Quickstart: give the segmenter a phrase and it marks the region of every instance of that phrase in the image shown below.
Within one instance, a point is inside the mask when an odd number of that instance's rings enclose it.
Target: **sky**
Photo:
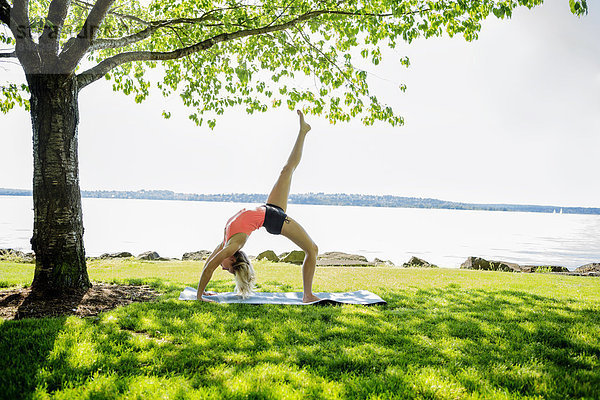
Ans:
[[[600,10],[590,4],[590,13],[581,19],[571,15],[567,0],[549,0],[541,7],[517,10],[509,20],[498,20],[493,16],[484,22],[478,41],[467,43],[462,37],[423,39],[385,51],[383,64],[368,67],[372,92],[406,118],[404,127],[390,127],[382,122],[366,128],[358,121],[333,125],[319,116],[306,116],[313,128],[306,142],[302,163],[293,177],[292,192],[351,193],[435,198],[444,200],[477,203],[500,203],[600,207],[599,159],[600,147],[600,38]],[[187,193],[268,193],[287,157],[299,128],[296,113],[284,108],[247,116],[241,109],[228,109],[214,130],[193,125],[178,96],[165,99],[158,93],[140,105],[127,96],[112,92],[110,83],[101,80],[85,88],[80,95],[79,155],[80,165],[80,185],[83,190],[168,190]],[[0,187],[30,189],[32,180],[32,152],[30,116],[22,109],[0,116]],[[24,79],[16,66],[0,62],[0,74],[10,79]],[[400,65],[399,58],[409,56],[412,65],[408,69]],[[165,108],[174,114],[168,121],[160,115]],[[405,94],[397,88],[402,83],[408,86]]]

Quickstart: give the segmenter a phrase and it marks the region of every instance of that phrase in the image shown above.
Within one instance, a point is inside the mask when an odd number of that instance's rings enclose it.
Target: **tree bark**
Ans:
[[[31,244],[36,256],[36,266],[32,289],[58,294],[78,289],[86,289],[92,286],[87,273],[83,240],[83,224],[78,169],[78,150],[77,129],[79,117],[78,110],[78,93],[77,80],[74,75],[44,74],[26,75],[31,93],[31,112],[33,132],[34,166],[33,191],[34,209],[34,229]]]

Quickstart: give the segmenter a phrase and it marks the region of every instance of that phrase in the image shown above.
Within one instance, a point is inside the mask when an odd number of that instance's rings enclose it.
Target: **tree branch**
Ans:
[[[182,58],[188,55],[208,49],[221,42],[227,42],[246,37],[286,30],[299,23],[325,15],[363,16],[372,17],[385,17],[392,16],[392,13],[381,14],[365,13],[344,11],[328,10],[318,10],[308,12],[284,23],[276,25],[269,25],[259,28],[242,30],[231,33],[223,33],[190,46],[178,49],[168,52],[154,52],[142,51],[121,53],[104,60],[94,67],[78,75],[78,85],[80,89],[99,79],[114,68],[125,63],[140,61],[162,61]],[[428,10],[417,10],[406,14],[412,14]]]
[[[22,31],[21,35],[25,34],[31,38],[30,26],[29,28],[28,17],[29,0],[14,0],[12,9],[10,13],[10,19],[11,31],[13,28],[13,24],[16,24]],[[13,30],[13,35],[15,33]]]
[[[16,58],[17,56],[15,51],[11,51],[13,52],[5,53],[0,53],[0,58]]]
[[[65,45],[63,50],[59,56],[64,72],[68,72],[73,71],[81,59],[85,54],[95,38],[99,27],[115,0],[97,0],[90,12],[82,28],[77,37],[70,39]]]
[[[107,13],[118,17],[122,19],[125,19],[133,21],[143,25],[150,25],[150,23],[138,17],[126,14],[119,13],[114,11],[110,11]],[[95,5],[81,0],[73,0],[73,3],[83,8],[92,9]]]
[[[43,57],[45,58],[51,55],[58,55],[59,40],[62,30],[64,21],[68,13],[68,10],[70,6],[71,0],[52,0],[49,9],[43,32],[39,40],[40,48]]]
[[[40,69],[41,61],[38,51],[38,47],[32,38],[28,14],[29,4],[28,0],[14,0],[12,9],[9,10],[10,14],[9,16],[10,28],[16,43],[15,52],[26,73],[36,72]]]
[[[143,40],[149,37],[159,29],[161,28],[157,26],[152,26],[143,30],[131,35],[116,39],[96,39],[92,44],[87,50],[89,52],[105,49],[125,47],[126,46]]]
[[[125,37],[113,39],[97,39],[93,41],[92,45],[88,48],[88,52],[104,49],[125,47],[126,46],[145,39],[153,35],[157,31],[162,28],[166,28],[181,24],[193,24],[202,22],[210,18],[205,13],[203,16],[195,19],[183,18],[171,20],[147,22],[149,27],[136,33]]]
[[[284,24],[268,27],[247,30],[243,30],[232,33],[223,33],[190,46],[182,48],[169,52],[147,52],[143,51],[122,53],[109,58],[101,62],[94,67],[82,73],[78,77],[78,86],[80,89],[99,79],[111,70],[120,65],[125,63],[139,61],[161,61],[182,58],[188,55],[204,50],[208,49],[219,43],[233,40],[249,36],[262,34],[287,29],[294,24],[311,17],[315,17],[315,12],[311,12],[299,17]]]
[[[88,52],[105,49],[125,47],[126,46],[145,39],[151,36],[157,31],[162,28],[168,28],[182,24],[197,24],[214,19],[213,13],[240,8],[242,6],[210,10],[197,18],[179,18],[175,19],[154,21],[148,22],[144,21],[148,28],[128,36],[120,38],[108,39],[100,39],[94,40],[93,44],[88,48]]]

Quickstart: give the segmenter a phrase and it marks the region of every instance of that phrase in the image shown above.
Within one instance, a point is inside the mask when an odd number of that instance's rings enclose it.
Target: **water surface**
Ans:
[[[443,267],[457,267],[470,255],[522,264],[538,264],[560,265],[572,268],[591,262],[600,262],[600,215],[587,215],[486,211],[300,205],[290,204],[287,209],[290,216],[300,222],[318,245],[321,252],[340,251],[365,255],[370,260],[378,258],[400,264],[406,262],[413,255]],[[243,207],[252,207],[256,204],[149,200],[109,199],[83,198],[86,255],[96,256],[106,252],[128,251],[136,255],[144,251],[155,250],[162,256],[180,258],[184,252],[206,249],[211,251],[222,240],[224,224],[229,217]],[[0,196],[0,248],[13,248],[29,251],[33,224],[32,197]],[[295,249],[294,245],[285,238],[271,235],[261,229],[252,234],[245,248],[249,254],[255,254],[270,248],[278,253]]]

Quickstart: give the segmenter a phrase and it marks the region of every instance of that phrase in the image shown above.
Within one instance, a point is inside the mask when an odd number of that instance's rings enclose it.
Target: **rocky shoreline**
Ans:
[[[459,269],[496,271],[522,273],[551,273],[564,275],[585,276],[593,276],[600,277],[600,263],[591,263],[580,266],[572,271],[562,266],[538,265],[520,265],[512,262],[489,260],[478,257],[469,256]],[[322,267],[368,267],[385,266],[405,268],[440,268],[437,266],[417,257],[413,257],[401,266],[396,266],[393,262],[381,260],[376,258],[371,262],[364,256],[339,252],[326,252],[318,255],[317,266]],[[135,256],[129,252],[105,253],[97,257],[88,257],[89,260],[129,258],[150,261],[204,261],[210,256],[211,252],[206,250],[183,253],[182,259],[161,257],[156,251],[148,251]],[[264,259],[274,262],[281,262],[301,265],[304,258],[304,252],[296,250],[277,255],[273,250],[267,250],[255,256],[250,256],[251,259],[260,260]],[[0,249],[0,261],[4,260],[19,263],[35,263],[35,257],[33,253],[25,253],[21,251],[12,249]]]

